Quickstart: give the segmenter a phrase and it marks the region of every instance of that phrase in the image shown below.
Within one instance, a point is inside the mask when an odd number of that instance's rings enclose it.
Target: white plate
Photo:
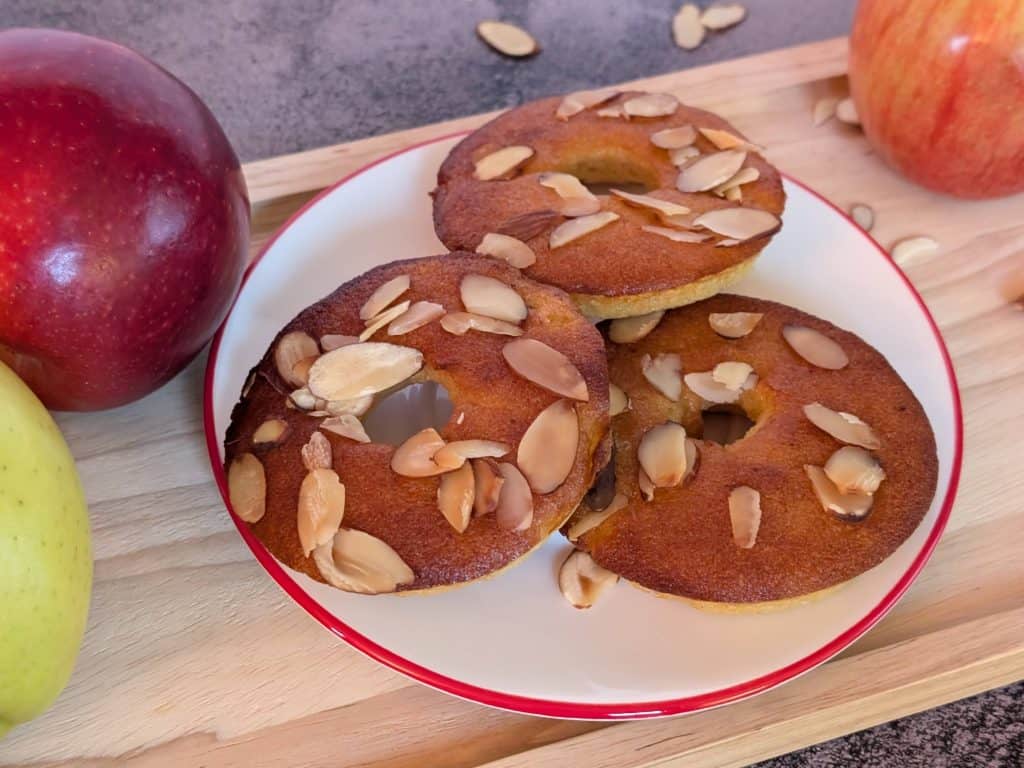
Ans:
[[[559,595],[554,574],[568,544],[556,534],[523,564],[492,580],[430,596],[358,596],[337,591],[284,567],[239,523],[239,532],[271,576],[309,613],[356,648],[426,684],[481,703],[529,713],[576,718],[637,718],[694,711],[757,693],[794,677],[840,651],[880,619],[911,583],[936,543],[951,507],[960,467],[962,428],[956,383],[945,347],[919,296],[874,241],[825,200],[788,178],[785,224],[748,277],[732,291],[791,304],[860,334],[887,357],[923,403],[936,435],[939,462],[938,493],[917,531],[886,561],[825,598],[781,612],[747,615],[723,615],[700,611],[680,602],[663,600],[621,583],[588,612],[576,611]],[[433,231],[429,193],[434,186],[437,168],[459,137],[449,137],[403,151],[359,171],[319,196],[286,224],[253,265],[234,308],[215,341],[209,360],[205,401],[206,428],[212,467],[223,495],[222,440],[245,377],[277,333],[295,314],[344,282],[380,263],[444,252]]]

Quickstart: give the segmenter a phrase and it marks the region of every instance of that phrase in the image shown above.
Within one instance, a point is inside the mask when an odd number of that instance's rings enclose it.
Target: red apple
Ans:
[[[154,390],[179,372],[204,346],[223,319],[238,288],[248,252],[249,211],[246,187],[237,157],[214,116],[188,87],[140,54],[116,44],[81,35],[51,30],[16,29],[0,32],[0,359],[12,366],[49,408],[91,411],[127,403]]]
[[[850,40],[849,74],[852,93],[867,138],[892,166],[924,186],[960,197],[987,198],[1024,191],[1024,0],[860,0]]]

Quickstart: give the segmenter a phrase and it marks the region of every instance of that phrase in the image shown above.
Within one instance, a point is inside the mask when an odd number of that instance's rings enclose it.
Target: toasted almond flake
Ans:
[[[742,149],[746,151],[757,152],[762,152],[763,148],[748,141],[726,130],[713,128],[707,128],[701,127],[698,131],[719,150]]]
[[[685,430],[679,423],[667,422],[652,428],[645,432],[638,445],[637,452],[638,462],[655,487],[672,487],[680,484],[688,468],[686,450],[687,435]]]
[[[498,505],[495,510],[497,524],[506,530],[519,531],[525,531],[531,527],[533,516],[533,502],[531,489],[524,475],[515,465],[508,463],[499,463],[497,468],[503,480],[499,495]]]
[[[842,494],[857,493],[871,495],[875,493],[886,476],[885,472],[875,457],[861,447],[848,445],[839,449],[829,458],[824,467],[825,474]]]
[[[741,187],[737,186],[731,186],[725,190],[722,196],[727,200],[738,203],[742,202],[742,198],[743,196]]]
[[[524,242],[538,236],[561,221],[563,216],[555,210],[544,209],[519,214],[504,222],[498,229],[498,234],[507,235]]]
[[[292,369],[292,376],[293,380],[305,384],[308,380],[308,372],[313,363],[315,362],[318,356],[314,355],[303,359],[295,363]]]
[[[341,347],[351,344],[358,343],[359,339],[355,336],[336,334],[327,334],[320,337],[320,345],[324,352],[328,352]]]
[[[319,428],[360,443],[369,443],[371,441],[362,424],[356,416],[349,414],[342,414],[344,415],[332,416],[325,419],[320,423]]]
[[[660,148],[671,150],[678,149],[691,146],[696,139],[697,134],[695,128],[691,125],[685,125],[679,127],[660,130],[650,135],[650,139],[651,143]]]
[[[512,266],[521,269],[531,266],[536,262],[536,254],[529,245],[512,236],[496,233],[487,233],[477,247],[476,253],[503,260]]]
[[[317,469],[328,469],[332,467],[332,450],[331,445],[327,438],[320,432],[313,432],[305,445],[301,449],[301,456],[305,468],[310,471]]]
[[[834,411],[818,403],[814,402],[803,407],[804,414],[812,424],[841,442],[873,450],[880,448],[881,442],[871,427],[855,415],[845,412]]]
[[[610,386],[610,416],[616,416],[630,409],[630,401],[625,391],[613,383]]]
[[[695,213],[686,215],[679,215],[663,217],[666,224],[673,228],[694,232],[697,232],[692,222],[696,217]],[[703,232],[698,232],[698,234],[708,234]]]
[[[300,387],[306,384],[305,380],[297,375],[294,369],[297,363],[307,358],[319,355],[320,351],[316,341],[308,334],[302,331],[293,331],[282,336],[275,347],[274,356],[277,372],[283,380],[292,386]]]
[[[596,199],[592,192],[575,176],[567,173],[555,172],[547,172],[539,174],[538,179],[539,184],[556,192],[559,197],[567,199],[583,198]]]
[[[616,493],[609,505],[604,510],[587,513],[574,520],[567,532],[567,537],[570,542],[576,542],[580,537],[599,526],[612,515],[627,505],[627,499],[622,493]]]
[[[571,93],[565,96],[556,111],[556,118],[564,121],[585,110],[604,103],[618,95],[619,91],[612,89],[600,89],[602,90],[583,91]]]
[[[684,482],[692,478],[696,473],[699,465],[700,455],[696,440],[687,437],[686,446],[686,451],[687,471],[683,478]]]
[[[256,523],[265,515],[266,481],[264,467],[257,457],[250,453],[242,453],[234,458],[228,468],[228,488],[231,507],[236,516],[246,522]]]
[[[374,342],[365,342],[339,348],[321,356],[310,369],[308,387],[313,396],[329,401],[350,400],[383,391],[404,381],[419,371],[423,364],[423,354],[417,349],[388,343]]]
[[[411,436],[403,443],[395,449],[390,462],[391,469],[397,474],[407,477],[425,477],[437,475],[449,470],[438,465],[432,458],[444,447],[445,442],[434,428],[427,428]]]
[[[612,106],[603,108],[596,111],[596,115],[602,118],[620,118],[628,120],[629,118],[628,114],[624,111],[622,105],[614,105]]]
[[[666,200],[661,199],[648,195],[630,193],[616,189],[610,189],[611,194],[632,205],[654,210],[664,216],[671,216],[688,214],[692,211],[686,206]]]
[[[680,191],[690,193],[708,191],[731,178],[739,171],[746,159],[747,153],[741,150],[726,150],[701,156],[693,162],[681,169],[676,182],[676,186]]]
[[[411,583],[416,579],[413,571],[389,545],[367,533],[351,529],[341,528],[331,541],[314,550],[313,557],[322,577],[334,587],[347,591],[365,594],[393,593],[398,586]]]
[[[673,38],[677,46],[685,50],[694,50],[702,43],[705,36],[705,28],[701,21],[701,13],[698,7],[692,3],[684,3],[674,17],[672,23],[672,30]]]
[[[575,407],[568,399],[559,399],[540,412],[527,429],[520,440],[516,460],[517,466],[526,478],[532,491],[542,495],[551,493],[563,484],[574,466],[579,438],[579,423]]]
[[[838,102],[836,106],[835,115],[837,119],[844,123],[851,125],[860,125],[860,121],[855,104],[851,98],[845,98]]]
[[[870,511],[873,503],[873,496],[864,494],[842,494],[835,485],[827,476],[821,467],[805,465],[804,469],[810,481],[814,493],[824,510],[832,513],[841,519],[851,521],[859,521],[865,518]]]
[[[745,19],[747,12],[745,7],[737,3],[728,4],[713,4],[703,11],[701,18],[702,25],[709,30],[720,31],[736,25]]]
[[[568,218],[577,218],[591,215],[597,213],[601,210],[601,203],[599,199],[595,197],[589,198],[577,197],[561,199],[557,207],[560,214]]]
[[[253,444],[259,444],[276,443],[281,439],[287,430],[288,426],[287,422],[281,419],[268,419],[261,423],[259,427],[254,431],[252,438]]]
[[[406,300],[382,312],[371,320],[359,337],[359,342],[364,342],[371,338],[378,330],[391,323],[406,313],[410,308],[411,301]]]
[[[730,238],[726,238],[728,239],[723,239],[716,243],[714,247],[731,247],[737,245],[742,241],[736,239]]]
[[[813,124],[816,128],[835,116],[836,111],[839,101],[837,98],[821,98],[815,104],[813,110]]]
[[[541,49],[533,36],[519,26],[505,22],[493,20],[487,20],[477,24],[476,30],[479,37],[494,50],[506,56],[514,58],[523,58],[536,54]]]
[[[527,317],[528,310],[522,297],[511,287],[498,279],[478,274],[467,274],[460,283],[460,293],[463,304],[470,313],[517,324]]]
[[[688,146],[670,150],[669,157],[670,163],[676,166],[681,166],[698,157],[702,154],[696,146]]]
[[[923,236],[904,239],[896,243],[891,250],[892,259],[900,266],[909,264],[920,258],[928,256],[936,252],[939,246],[938,242],[932,238]]]
[[[590,554],[577,550],[573,550],[559,568],[559,588],[566,600],[577,609],[588,609],[599,599],[601,595],[617,583],[619,576],[596,564]]]
[[[647,93],[629,98],[622,103],[622,109],[626,115],[637,117],[659,117],[671,115],[678,109],[679,101],[675,96],[665,93]]]
[[[455,335],[463,335],[470,330],[476,330],[481,332],[511,336],[520,336],[524,333],[521,328],[510,323],[481,315],[465,312],[447,313],[440,321],[441,327],[446,331]]]
[[[750,166],[740,169],[735,175],[712,190],[713,194],[723,195],[732,189],[738,188],[744,184],[751,183],[759,179],[760,175],[758,169]]]
[[[479,180],[486,181],[498,179],[506,176],[516,170],[534,155],[534,150],[527,146],[517,145],[503,148],[489,154],[479,160],[475,164],[474,176]]]
[[[678,401],[682,392],[682,364],[680,356],[674,353],[661,353],[653,357],[648,354],[644,355],[641,362],[643,375],[651,385],[666,397],[673,401]]]
[[[288,401],[301,410],[311,410],[317,407],[317,399],[308,389],[304,387],[294,391],[288,396]]]
[[[475,459],[470,462],[474,478],[474,495],[473,514],[478,517],[492,513],[497,509],[504,480],[495,463],[487,459]]]
[[[364,321],[370,321],[390,306],[409,289],[411,282],[409,275],[401,275],[384,283],[375,289],[360,309],[359,318]]]
[[[732,489],[729,496],[728,503],[734,542],[738,548],[751,549],[755,544],[762,515],[759,492],[747,486],[740,486]]]
[[[730,404],[738,402],[744,391],[751,389],[756,385],[757,379],[756,374],[750,373],[738,388],[734,389],[727,385],[715,379],[713,372],[687,373],[684,380],[688,388],[701,399],[711,404]]]
[[[717,383],[721,383],[729,389],[736,390],[740,390],[744,386],[753,370],[749,364],[741,362],[734,362],[730,361],[721,363],[715,366],[712,372],[712,377]]]
[[[737,207],[715,209],[703,213],[694,220],[694,225],[704,227],[724,237],[743,241],[774,232],[781,226],[780,220],[771,212],[755,208]]]
[[[577,368],[565,355],[537,339],[524,338],[509,342],[502,349],[503,356],[512,370],[525,379],[555,394],[581,401],[589,401],[589,394],[585,380]]]
[[[868,232],[873,228],[874,220],[874,212],[872,208],[863,204],[854,204],[850,210],[850,214],[855,223],[865,231]]]
[[[433,461],[441,467],[447,470],[453,470],[463,466],[467,460],[483,458],[499,458],[506,455],[511,449],[510,445],[501,442],[481,439],[468,439],[448,443],[433,456]]]
[[[616,343],[632,343],[643,339],[655,329],[665,314],[664,310],[660,310],[640,315],[614,319],[609,325],[608,333],[611,340]]]
[[[455,421],[456,425],[461,425],[464,421],[466,415],[464,411],[460,411]]]
[[[655,486],[647,474],[641,466],[638,470],[638,487],[644,499],[649,502],[654,500]]]
[[[331,541],[338,529],[343,518],[345,507],[345,488],[336,472],[327,468],[314,468],[307,473],[300,487],[298,500],[297,529],[298,535],[304,554],[308,557],[313,550]]]
[[[549,248],[554,249],[559,248],[575,240],[598,230],[616,221],[620,218],[617,214],[609,211],[602,212],[571,219],[561,224],[552,231],[549,237]]]
[[[735,339],[744,337],[750,334],[763,317],[763,313],[736,312],[732,313],[709,313],[709,324],[716,333],[726,338]]]
[[[386,332],[390,336],[404,335],[418,329],[443,316],[445,312],[444,307],[440,304],[427,301],[418,301],[410,306],[407,310],[391,322]]]
[[[666,238],[675,242],[686,243],[700,243],[709,239],[710,235],[664,227],[648,225],[643,225],[640,230]]]
[[[471,466],[467,462],[459,468],[442,475],[437,494],[438,506],[441,513],[449,523],[457,532],[462,533],[466,530],[470,520],[475,496],[474,474]]]
[[[329,415],[340,416],[350,414],[358,417],[363,415],[369,410],[375,400],[371,394],[370,395],[348,400],[338,400],[326,402],[325,410]]]
[[[843,349],[838,343],[816,330],[805,326],[791,324],[783,327],[782,334],[785,340],[795,353],[809,363],[817,367],[830,370],[839,370],[849,365],[849,358]]]

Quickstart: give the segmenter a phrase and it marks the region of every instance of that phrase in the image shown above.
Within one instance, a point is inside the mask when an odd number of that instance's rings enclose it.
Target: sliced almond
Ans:
[[[816,127],[822,125],[834,116],[839,102],[838,98],[821,98],[815,104],[813,110],[813,125]]]
[[[391,469],[397,474],[407,477],[426,477],[441,474],[449,469],[437,465],[433,458],[444,446],[445,442],[434,428],[427,428],[411,436],[403,443],[395,449],[390,462]]]
[[[753,144],[729,131],[715,128],[707,128],[701,127],[698,131],[719,150],[742,149],[746,151],[760,152],[764,149],[757,145]]]
[[[852,493],[848,494],[841,493],[836,486],[828,477],[821,467],[806,465],[804,467],[815,495],[825,511],[831,512],[841,519],[852,521],[858,521],[864,519],[870,511],[873,503],[873,497],[869,495]]]
[[[320,345],[324,352],[327,352],[351,344],[358,343],[359,340],[357,336],[334,334],[327,334],[320,337]]]
[[[407,310],[391,322],[386,332],[390,336],[404,335],[418,329],[443,316],[445,312],[444,307],[440,304],[427,301],[418,301],[410,306]]]
[[[674,17],[672,23],[672,30],[673,38],[677,46],[685,50],[694,50],[703,42],[705,35],[705,28],[701,21],[701,11],[694,3],[684,3]]]
[[[730,190],[737,189],[744,184],[751,183],[759,179],[760,175],[758,169],[749,166],[740,169],[734,176],[714,188],[712,192],[717,195],[726,195]]]
[[[374,401],[373,395],[368,395],[350,400],[340,400],[330,401],[326,403],[325,409],[329,415],[340,416],[348,414],[359,417],[363,415],[369,410]]]
[[[295,387],[301,387],[307,382],[294,371],[297,363],[307,358],[319,355],[320,351],[316,341],[308,334],[302,331],[293,331],[282,336],[275,347],[274,355],[277,371],[283,380]]]
[[[536,255],[530,246],[514,237],[497,233],[487,233],[477,247],[476,252],[480,254],[503,260],[512,266],[521,269],[531,266],[536,262]]]
[[[694,225],[706,228],[721,236],[741,241],[772,233],[782,226],[779,218],[770,212],[761,209],[742,207],[730,207],[717,209],[705,212],[694,220]]]
[[[313,558],[323,578],[334,587],[347,591],[365,594],[393,593],[398,586],[411,583],[416,579],[413,572],[390,545],[365,532],[342,528],[335,534],[334,539],[313,551]]]
[[[460,336],[472,330],[488,333],[510,336],[519,336],[523,335],[523,330],[516,325],[489,317],[466,312],[456,312],[447,314],[441,318],[440,324],[445,331]]]
[[[579,423],[575,408],[569,400],[559,399],[539,413],[522,436],[518,448],[516,462],[519,469],[527,479],[531,489],[541,495],[551,493],[563,484],[571,471],[575,462],[579,438]]]
[[[734,389],[716,380],[712,372],[687,373],[684,380],[688,388],[704,401],[714,404],[732,404],[738,402],[744,391],[756,385],[757,378],[756,374],[750,374],[739,388]]]
[[[526,212],[508,220],[498,228],[498,234],[508,235],[524,242],[538,236],[561,221],[563,216],[556,211],[548,209]]]
[[[682,364],[680,356],[674,353],[663,353],[652,356],[645,353],[641,362],[643,375],[651,385],[671,401],[678,401],[681,395],[683,381],[681,372]]]
[[[509,342],[502,349],[503,356],[510,367],[520,376],[555,394],[581,401],[589,401],[589,394],[585,380],[577,368],[565,355],[542,342],[535,339],[524,338]]]
[[[838,102],[836,106],[835,115],[841,122],[851,125],[860,125],[860,121],[855,104],[851,98],[845,98]]]
[[[715,244],[715,247],[731,247],[739,244],[742,241],[735,239],[730,238],[721,240]]]
[[[665,314],[663,309],[646,314],[612,320],[609,325],[608,334],[610,339],[616,343],[632,343],[643,339],[655,329]]]
[[[261,423],[259,427],[255,430],[252,437],[252,441],[254,445],[273,443],[278,442],[283,436],[287,430],[288,426],[287,422],[281,419],[268,419]]]
[[[729,4],[713,4],[704,10],[700,19],[703,26],[707,29],[717,31],[724,30],[737,24],[745,19],[747,12],[745,7],[737,3]]]
[[[677,178],[676,187],[683,192],[692,193],[710,190],[734,176],[740,169],[745,161],[747,153],[741,150],[726,150],[701,156],[692,163],[682,168]]]
[[[686,451],[687,471],[683,478],[684,482],[690,479],[696,474],[700,460],[700,453],[697,445],[697,441],[691,438],[687,438],[686,445]]]
[[[621,217],[609,210],[594,214],[572,219],[561,224],[552,231],[549,237],[549,248],[554,249],[559,248],[586,235],[594,232],[616,221]]]
[[[463,466],[467,460],[483,458],[499,458],[506,455],[511,449],[510,445],[501,442],[481,439],[468,439],[448,443],[437,452],[433,457],[435,463],[448,470],[453,470]]]
[[[515,465],[508,463],[500,463],[497,468],[502,477],[503,481],[500,491],[498,504],[495,510],[497,524],[504,529],[514,531],[525,531],[531,527],[533,516],[533,503],[532,494],[528,481]]]
[[[855,223],[865,231],[868,232],[873,228],[874,220],[874,212],[872,208],[863,204],[854,204],[850,210],[850,214]]]
[[[366,342],[342,347],[322,355],[310,368],[308,386],[311,394],[328,401],[349,400],[375,394],[403,382],[421,369],[423,364],[423,354],[418,350],[410,347],[378,342]]]
[[[576,198],[568,198],[562,199],[558,205],[558,212],[562,215],[568,218],[577,218],[591,215],[597,213],[601,210],[601,203],[599,199],[595,197],[591,198],[578,197]]]
[[[644,499],[649,502],[654,500],[655,488],[654,484],[641,466],[638,470],[638,487]]]
[[[741,362],[730,361],[717,364],[712,372],[712,377],[714,381],[723,385],[728,389],[737,391],[742,389],[748,381],[749,377],[753,370],[749,364]]]
[[[686,215],[692,212],[688,207],[648,195],[630,193],[616,189],[610,189],[611,194],[632,205],[651,209],[664,216]]]
[[[409,275],[401,275],[382,284],[373,292],[360,309],[359,316],[361,320],[368,321],[377,316],[391,305],[409,289],[411,281]]]
[[[319,428],[360,443],[369,443],[371,440],[362,424],[356,416],[349,414],[327,417],[320,423]]]
[[[320,546],[330,542],[338,530],[344,514],[345,504],[345,488],[336,472],[327,468],[314,468],[307,473],[300,487],[298,502],[297,527],[298,535],[304,554],[308,557],[313,550]]]
[[[287,400],[299,409],[308,411],[316,408],[318,404],[318,400],[308,389],[304,387],[294,391],[289,396]]]
[[[482,516],[494,512],[498,506],[501,490],[505,481],[498,469],[496,464],[486,459],[475,459],[470,462],[474,478],[474,497],[473,512],[475,516]]]
[[[618,95],[619,91],[612,89],[601,89],[603,90],[582,91],[568,94],[563,99],[556,111],[556,118],[564,121],[585,110],[604,103]]]
[[[513,323],[522,322],[528,315],[528,308],[521,296],[511,287],[498,279],[478,274],[467,274],[460,283],[461,299],[467,310],[471,313]]]
[[[709,324],[716,333],[724,337],[732,339],[741,338],[750,334],[763,317],[763,313],[736,312],[732,313],[709,313]]]
[[[899,265],[906,265],[937,252],[939,245],[933,238],[921,236],[901,240],[894,245],[891,251],[892,259]]]
[[[460,468],[442,475],[437,493],[438,507],[444,517],[457,532],[461,533],[465,531],[470,520],[475,496],[474,474],[471,465],[463,464]]]
[[[741,187],[737,186],[731,186],[726,188],[722,196],[727,200],[738,203],[742,201],[743,196]],[[733,241],[730,245],[738,243],[740,241]]]
[[[637,453],[639,464],[655,487],[672,487],[678,485],[686,474],[688,466],[686,447],[687,438],[685,429],[680,424],[673,422],[665,422],[646,431],[638,444]]]
[[[632,97],[622,102],[622,109],[628,116],[643,117],[659,117],[671,115],[678,109],[679,101],[675,96],[665,93],[647,93]]]
[[[624,391],[618,386],[613,383],[610,386],[610,416],[616,416],[630,409],[630,400]]]
[[[844,446],[836,451],[825,464],[824,472],[842,494],[857,493],[871,495],[875,493],[886,476],[885,472],[875,457],[863,448],[856,446]]]
[[[315,362],[318,356],[314,355],[303,359],[296,362],[292,369],[293,379],[304,384],[308,381],[308,372],[313,363]]]
[[[621,104],[617,104],[597,110],[595,114],[602,118],[620,118],[628,120],[629,116],[624,110]]]
[[[411,301],[406,300],[382,312],[371,320],[359,337],[359,342],[364,342],[371,338],[378,330],[391,323],[406,313],[410,308]]]
[[[830,370],[839,370],[849,365],[849,358],[843,349],[838,343],[816,330],[805,326],[791,324],[783,327],[782,334],[787,343],[793,350],[797,354],[806,361],[817,367]]]
[[[505,22],[493,20],[487,20],[477,24],[476,30],[479,37],[494,50],[506,56],[514,58],[523,58],[536,54],[541,49],[533,36],[519,26]]]
[[[689,146],[671,150],[669,151],[669,159],[672,165],[679,166],[685,165],[695,158],[699,157],[701,154],[700,150],[694,146]]]
[[[313,432],[305,445],[301,449],[301,455],[304,466],[309,472],[318,469],[330,469],[332,465],[332,450],[331,445],[327,438],[320,432]]]
[[[575,543],[583,535],[599,526],[612,515],[627,505],[627,499],[622,493],[617,493],[605,510],[587,513],[574,520],[566,533],[568,540]]]
[[[751,549],[755,544],[762,515],[759,492],[747,486],[740,486],[735,488],[730,492],[728,503],[734,542],[738,548]]]
[[[816,402],[803,406],[803,410],[810,422],[823,431],[842,442],[873,450],[880,448],[881,442],[871,427],[855,415],[844,412],[836,412]]]
[[[538,179],[539,184],[556,192],[559,197],[567,199],[582,198],[596,199],[592,192],[575,176],[571,174],[558,172],[547,172],[539,174]]]
[[[651,134],[650,139],[651,143],[660,148],[672,150],[690,146],[695,142],[697,133],[693,125],[685,125],[680,127],[664,129]]]
[[[518,145],[503,148],[489,154],[475,163],[474,177],[480,180],[487,181],[502,178],[516,170],[534,155],[534,150],[527,146]]]
[[[657,226],[647,225],[642,225],[641,230],[666,238],[675,242],[686,243],[700,243],[709,239],[709,235],[700,233],[680,230]]]
[[[265,515],[266,481],[264,467],[257,457],[250,453],[242,453],[234,458],[228,468],[228,488],[231,507],[236,516],[246,522],[256,523]]]
[[[592,607],[602,594],[617,583],[619,576],[596,564],[590,555],[578,550],[573,550],[562,564],[559,571],[559,588],[566,600],[577,609],[586,609]]]

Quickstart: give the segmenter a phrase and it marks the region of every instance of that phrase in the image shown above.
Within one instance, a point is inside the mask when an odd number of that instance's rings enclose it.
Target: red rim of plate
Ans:
[[[394,653],[351,628],[327,610],[298,585],[240,519],[231,511],[213,415],[213,383],[220,344],[230,313],[213,338],[204,381],[204,425],[211,468],[223,500],[239,532],[260,564],[291,598],[321,624],[357,650],[408,677],[453,695],[493,707],[534,715],[564,718],[600,720],[639,719],[688,713],[729,703],[758,694],[792,679],[831,658],[864,634],[890,610],[917,576],[935,548],[949,518],[959,482],[963,452],[963,429],[961,403],[952,361],[939,330],[922,297],[881,246],[841,209],[800,181],[786,175],[788,179],[829,206],[856,228],[898,275],[919,306],[929,324],[943,358],[951,392],[955,421],[955,449],[949,482],[939,514],[923,546],[905,573],[872,610],[828,643],[807,656],[777,670],[748,681],[700,695],[657,701],[614,703],[568,702],[515,695],[483,688],[435,672]],[[280,236],[314,205],[337,188],[369,170],[397,156],[466,133],[458,132],[411,145],[382,157],[349,174],[314,197],[289,218],[260,251],[245,273],[239,295],[250,275]]]

